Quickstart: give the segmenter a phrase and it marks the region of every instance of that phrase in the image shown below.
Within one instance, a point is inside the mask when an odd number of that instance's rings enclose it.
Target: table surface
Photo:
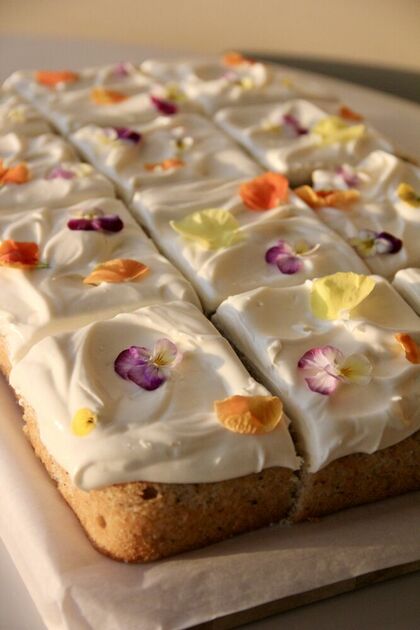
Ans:
[[[288,630],[334,630],[375,630],[417,630],[420,625],[420,573],[415,573],[297,609],[244,626],[244,630],[272,630],[284,628]],[[162,54],[157,50],[138,46],[87,41],[40,39],[25,37],[3,37],[0,41],[0,82],[18,68],[51,67],[52,50],[54,65],[77,67],[111,62],[124,59],[141,59],[147,56]],[[420,76],[416,73],[348,64],[283,56],[276,58],[271,55],[270,59],[306,70],[320,72],[393,93],[420,103]],[[0,540],[0,630],[46,630],[43,623],[6,549]]]

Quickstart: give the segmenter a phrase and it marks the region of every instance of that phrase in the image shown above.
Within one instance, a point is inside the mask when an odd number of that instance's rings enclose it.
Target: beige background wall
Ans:
[[[94,39],[200,52],[216,52],[229,47],[301,55],[327,56],[340,60],[362,61],[409,68],[420,70],[420,0],[123,0],[0,0],[0,34],[17,35],[22,34]]]

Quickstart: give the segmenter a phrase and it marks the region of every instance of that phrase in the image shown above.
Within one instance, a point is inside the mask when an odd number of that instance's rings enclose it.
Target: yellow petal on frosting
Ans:
[[[337,143],[343,143],[361,138],[366,132],[366,128],[364,124],[350,125],[341,118],[337,116],[329,116],[320,120],[312,127],[311,132],[319,136],[322,144],[327,145]]]
[[[207,209],[195,212],[178,221],[171,221],[170,224],[173,229],[184,237],[197,242],[202,248],[214,250],[231,246],[241,241],[245,238],[238,230],[241,226],[236,219],[230,212],[223,209]]]
[[[87,408],[81,408],[75,413],[71,422],[71,429],[74,435],[79,437],[83,437],[87,435],[96,427],[97,423],[97,415],[91,410]]]
[[[375,286],[375,281],[371,276],[367,276],[350,272],[340,272],[314,280],[312,284],[310,299],[310,304],[313,315],[318,318],[324,320],[333,320],[351,316],[351,310],[358,306],[371,292]]]
[[[235,395],[223,400],[214,402],[214,408],[219,422],[228,430],[236,433],[252,435],[268,433],[274,430],[278,425],[282,419],[283,413],[283,406],[281,401],[278,397],[266,396],[247,396]]]
[[[416,208],[420,208],[420,195],[418,195],[412,186],[407,183],[402,182],[404,183],[400,183],[397,189],[397,194],[401,200],[411,206]]]

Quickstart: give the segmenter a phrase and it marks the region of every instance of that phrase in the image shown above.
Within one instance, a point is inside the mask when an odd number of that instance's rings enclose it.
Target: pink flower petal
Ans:
[[[60,166],[56,166],[49,172],[45,179],[49,180],[56,179],[61,179],[70,180],[76,177],[76,174],[72,171],[68,169],[66,169]]]
[[[170,116],[175,114],[178,112],[178,108],[175,104],[163,99],[157,97],[153,95],[150,95],[151,102],[158,112],[164,115]]]
[[[336,388],[341,380],[338,364],[342,362],[343,356],[342,352],[338,349],[332,346],[326,346],[313,348],[307,351],[298,361],[298,368],[305,372],[305,380],[311,390],[324,395],[330,395]]]
[[[296,273],[300,271],[303,267],[303,262],[298,256],[288,255],[285,254],[278,257],[276,261],[277,266],[280,271],[284,274],[291,275]]]
[[[127,378],[143,389],[150,391],[154,390],[161,386],[167,379],[162,369],[150,363],[139,365],[131,368],[128,372]]]
[[[68,221],[67,226],[70,230],[75,231],[94,231],[95,229],[92,223],[92,219],[79,217],[81,218],[73,218]]]
[[[117,374],[124,379],[129,379],[128,374],[133,367],[147,364],[150,359],[150,351],[144,347],[132,346],[120,352],[114,363],[114,368]]]
[[[104,216],[99,216],[92,219],[91,221],[93,229],[97,231],[102,231],[116,233],[121,231],[124,227],[124,223],[118,215],[108,215]]]
[[[324,395],[330,395],[334,392],[338,385],[341,380],[331,375],[326,372],[319,372],[318,374],[310,377],[306,377],[305,380],[309,388],[314,392]]]

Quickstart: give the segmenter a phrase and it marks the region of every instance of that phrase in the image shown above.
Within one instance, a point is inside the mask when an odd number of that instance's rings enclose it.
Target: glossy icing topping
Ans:
[[[229,298],[220,306],[214,318],[216,323],[253,365],[267,386],[284,401],[286,412],[293,418],[294,428],[302,442],[310,472],[315,472],[330,462],[351,453],[371,453],[396,443],[420,429],[420,366],[409,361],[395,336],[404,331],[415,341],[420,342],[420,319],[385,280],[373,275],[374,288],[350,313],[334,320],[319,319],[311,310],[311,296],[315,282],[310,280],[299,286],[279,289],[263,288]],[[331,380],[320,381],[324,369],[326,376],[336,375],[338,381],[331,391]],[[307,377],[319,379],[315,383],[306,381]],[[330,389],[321,392],[320,382]]]
[[[31,350],[11,373],[11,384],[36,412],[42,441],[53,456],[69,473],[72,481],[81,488],[88,490],[110,484],[140,480],[173,483],[191,483],[216,481],[243,476],[273,466],[296,469],[299,465],[287,427],[289,421],[284,414],[269,432],[246,435],[228,430],[217,418],[213,403],[234,396],[269,396],[269,392],[251,378],[228,344],[198,310],[187,304],[173,303],[142,308],[132,314],[121,314],[113,319],[89,325],[75,332],[45,339]],[[182,360],[172,369],[165,382],[150,392],[131,381],[123,379],[114,369],[115,360],[126,347],[152,348],[161,338],[169,338],[182,355]],[[206,387],[196,387],[200,378],[205,379]]]
[[[398,271],[393,280],[393,285],[419,315],[420,315],[420,268],[409,268]]]
[[[26,103],[12,92],[4,89],[0,88],[0,136],[11,132],[24,134],[28,136],[35,136],[51,132],[51,128],[47,121],[43,120],[36,109]]]

